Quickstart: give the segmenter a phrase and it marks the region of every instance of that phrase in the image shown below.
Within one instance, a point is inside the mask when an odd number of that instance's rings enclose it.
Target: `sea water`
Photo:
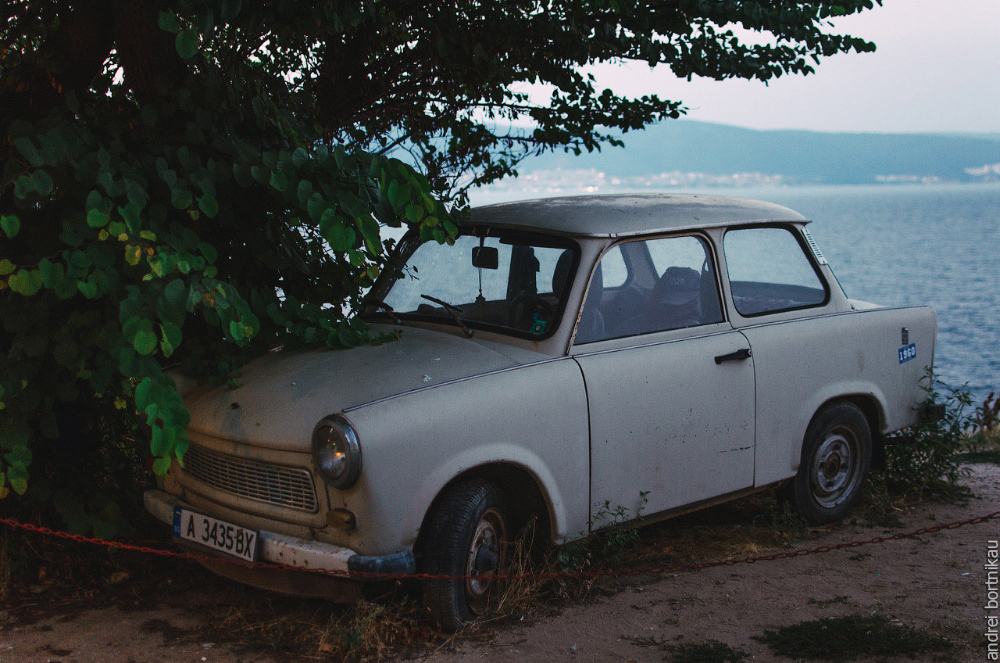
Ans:
[[[765,200],[789,207],[812,220],[809,229],[850,298],[891,306],[925,304],[934,308],[938,316],[938,333],[934,364],[938,378],[952,386],[966,385],[980,403],[990,391],[1000,388],[1000,184],[940,185],[772,187],[700,190],[692,193],[727,195]],[[473,194],[473,204],[485,204],[513,198],[509,193],[497,196],[487,189]]]

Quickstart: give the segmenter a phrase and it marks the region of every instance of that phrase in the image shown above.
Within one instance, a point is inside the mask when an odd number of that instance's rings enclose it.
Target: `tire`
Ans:
[[[421,536],[419,565],[421,572],[436,575],[469,576],[463,579],[423,580],[423,601],[431,616],[447,632],[455,632],[474,619],[487,613],[497,599],[497,570],[502,567],[505,559],[510,519],[510,511],[503,494],[494,483],[481,479],[470,479],[451,487],[438,500],[427,519]]]
[[[821,409],[809,425],[804,440],[800,466],[796,475],[788,486],[786,496],[791,499],[799,512],[807,521],[815,525],[822,525],[838,520],[848,513],[859,497],[871,464],[872,454],[872,436],[867,420],[859,408],[852,403],[842,402]]]

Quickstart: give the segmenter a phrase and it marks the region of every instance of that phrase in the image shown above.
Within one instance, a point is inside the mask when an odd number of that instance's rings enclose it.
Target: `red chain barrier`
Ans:
[[[673,573],[764,561],[771,561],[828,552],[903,539],[1000,519],[1000,510],[990,514],[961,521],[921,528],[908,533],[899,533],[862,540],[758,556],[688,564],[679,566],[599,570],[567,573],[561,572],[539,573],[498,574],[495,578],[505,580],[538,580],[568,578],[591,579],[606,576],[629,576]],[[118,549],[188,560],[230,563],[246,567],[290,570],[356,579],[387,580],[400,579],[452,580],[469,578],[463,575],[427,574],[423,573],[405,574],[358,572],[313,568],[297,567],[267,562],[248,562],[211,555],[183,552],[133,545],[117,541],[98,539],[19,522],[11,519],[0,518],[0,523],[11,527],[83,543],[87,543]]]

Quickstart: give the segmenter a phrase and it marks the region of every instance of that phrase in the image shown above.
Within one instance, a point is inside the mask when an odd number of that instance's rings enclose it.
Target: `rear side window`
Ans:
[[[827,289],[793,233],[788,228],[763,227],[729,230],[724,237],[724,249],[735,308],[743,317],[821,305],[827,301]]]

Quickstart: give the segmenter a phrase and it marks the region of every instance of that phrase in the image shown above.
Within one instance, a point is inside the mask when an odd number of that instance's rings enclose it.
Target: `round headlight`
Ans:
[[[333,487],[341,489],[347,488],[355,483],[361,469],[361,453],[356,433],[348,421],[340,415],[332,415],[321,420],[314,429],[312,440],[312,450],[315,465],[323,480]]]

